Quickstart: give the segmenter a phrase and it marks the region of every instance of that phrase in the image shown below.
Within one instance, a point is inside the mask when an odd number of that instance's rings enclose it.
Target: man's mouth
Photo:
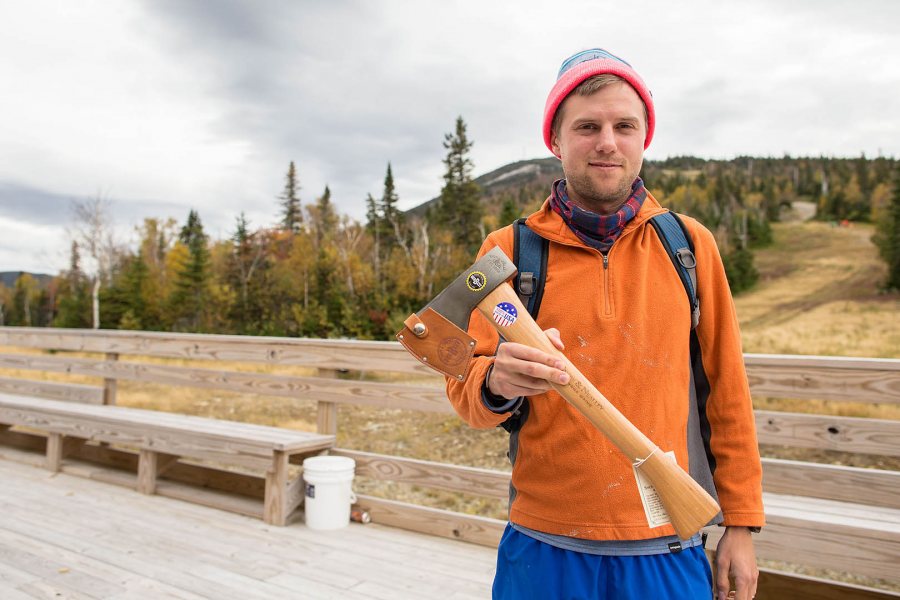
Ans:
[[[610,168],[619,167],[622,165],[614,162],[600,161],[595,161],[593,162],[589,162],[589,165],[595,167]]]

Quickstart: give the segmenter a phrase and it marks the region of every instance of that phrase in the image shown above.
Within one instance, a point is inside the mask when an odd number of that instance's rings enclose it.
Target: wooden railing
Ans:
[[[324,434],[339,431],[336,406],[346,404],[451,414],[442,380],[412,358],[396,343],[117,331],[104,331],[0,327],[0,373],[17,370],[87,376],[98,381],[95,387],[0,376],[0,391],[80,401],[116,403],[116,382],[121,380],[225,390],[317,402],[317,429]],[[764,458],[764,479],[769,525],[757,539],[760,557],[851,572],[900,584],[900,471],[862,468],[797,460]],[[762,355],[745,355],[753,397],[829,400],[867,405],[900,405],[900,360],[827,357]],[[762,448],[779,446],[900,458],[900,420],[758,410],[755,418]],[[497,499],[507,498],[510,475],[506,472],[344,449],[333,451],[357,460],[357,476]],[[431,508],[387,498],[360,496],[360,502],[377,522],[488,545],[497,544],[504,523],[500,520]],[[838,501],[895,519],[877,544],[865,541],[866,529],[850,516],[835,515],[827,522],[792,517],[792,510],[806,510],[796,497]],[[276,374],[229,370],[215,365],[223,361],[298,368],[303,374]],[[405,383],[389,383],[368,379],[373,374],[399,374]],[[765,573],[773,589],[787,589],[778,573]],[[816,583],[805,579],[806,591]],[[846,548],[848,538],[859,545]],[[148,359],[179,359],[162,362]]]

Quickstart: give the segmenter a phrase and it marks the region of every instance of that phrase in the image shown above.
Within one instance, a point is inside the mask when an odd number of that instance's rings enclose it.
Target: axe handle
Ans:
[[[617,446],[631,462],[636,463],[654,486],[680,539],[687,539],[704,527],[721,510],[715,500],[677,464],[664,455],[662,451],[636,427],[556,348],[530,315],[508,283],[504,283],[489,293],[476,307],[506,340],[530,346],[559,357],[564,364],[564,369],[571,377],[567,385],[551,384],[556,391],[589,420]],[[518,313],[515,322],[503,327],[493,320],[493,309],[502,302],[512,304]]]

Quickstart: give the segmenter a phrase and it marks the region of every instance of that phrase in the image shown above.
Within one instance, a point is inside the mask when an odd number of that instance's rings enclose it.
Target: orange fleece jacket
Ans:
[[[611,248],[605,269],[601,253],[584,245],[545,201],[541,209],[528,217],[527,224],[550,243],[546,282],[537,322],[542,329],[559,328],[567,357],[626,417],[665,452],[674,451],[679,466],[688,470],[687,434],[690,370],[690,312],[687,296],[676,271],[648,219],[664,210],[649,193],[639,213],[627,226]],[[594,540],[645,539],[675,534],[672,526],[648,527],[632,468],[633,457],[626,457],[555,391],[530,397],[530,413],[519,434],[518,452],[511,477],[516,493],[509,512],[511,522],[547,533]],[[694,219],[683,217],[695,246],[701,317],[697,331],[705,370],[711,389],[706,408],[711,430],[710,446],[716,460],[714,480],[726,526],[764,526],[761,484],[762,473],[749,388],[744,366],[738,322],[719,252],[712,234]],[[465,382],[447,378],[447,394],[455,410],[471,427],[492,428],[504,421],[510,414],[496,414],[483,405],[481,388],[498,343],[498,334],[477,311],[472,314],[469,331],[477,341],[476,355]],[[499,245],[511,258],[514,231],[509,226],[489,234],[478,256]]]

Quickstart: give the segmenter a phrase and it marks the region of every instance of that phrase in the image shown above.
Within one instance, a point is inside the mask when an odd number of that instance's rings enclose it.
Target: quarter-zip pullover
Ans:
[[[527,219],[528,226],[551,242],[539,326],[559,328],[567,357],[624,415],[665,452],[673,451],[680,467],[689,470],[687,427],[689,413],[691,310],[679,277],[648,219],[664,210],[650,194],[606,255],[583,244],[547,203]],[[526,528],[557,535],[596,540],[634,540],[673,535],[672,526],[648,527],[631,464],[640,457],[627,457],[553,390],[530,398],[528,417],[519,433],[512,477],[514,491],[509,520]],[[694,219],[682,217],[694,241],[702,316],[696,332],[709,391],[700,420],[707,424],[709,456],[725,526],[763,526],[761,471],[752,407],[742,355],[738,323],[719,252],[712,234]],[[446,392],[455,410],[471,427],[484,428],[496,427],[510,415],[493,412],[483,402],[481,388],[499,339],[493,327],[475,310],[468,331],[477,340],[476,355],[465,382],[448,379]],[[489,234],[478,256],[497,246],[512,257],[513,232],[510,226]]]

